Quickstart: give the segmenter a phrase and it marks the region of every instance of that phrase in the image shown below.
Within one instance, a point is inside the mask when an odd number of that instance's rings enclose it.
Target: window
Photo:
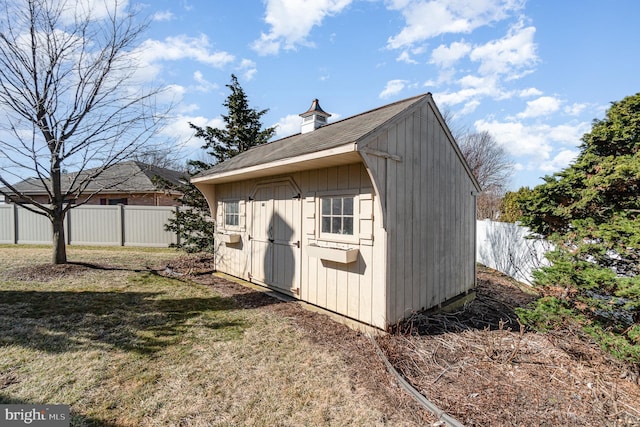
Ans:
[[[108,205],[112,206],[121,204],[123,205],[127,205],[128,203],[128,199],[126,198],[101,198],[100,200],[100,204],[103,205]]]
[[[228,201],[224,203],[224,222],[225,226],[239,226],[239,201]]]
[[[354,235],[354,196],[347,197],[326,197],[321,199],[321,232],[324,233],[344,235]]]

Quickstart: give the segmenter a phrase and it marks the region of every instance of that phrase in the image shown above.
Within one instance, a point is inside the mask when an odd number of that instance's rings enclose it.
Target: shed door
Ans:
[[[299,195],[290,182],[279,182],[260,185],[253,196],[252,209],[251,254],[251,278],[270,286],[287,292],[298,293],[300,280],[300,232],[301,220],[300,199]]]

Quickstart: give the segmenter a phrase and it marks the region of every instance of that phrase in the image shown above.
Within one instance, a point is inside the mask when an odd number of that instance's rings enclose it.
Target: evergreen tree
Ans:
[[[196,130],[195,136],[206,141],[202,148],[218,162],[227,160],[244,151],[267,142],[275,133],[274,126],[263,130],[260,118],[269,111],[250,108],[247,96],[237,80],[236,75],[231,74],[231,84],[225,85],[230,89],[231,93],[222,104],[228,109],[228,115],[222,115],[226,127],[222,129],[207,127],[203,128],[190,123],[191,127]],[[173,246],[192,252],[204,251],[212,252],[214,247],[214,235],[215,229],[206,200],[200,191],[191,183],[186,183],[174,189],[184,193],[178,200],[184,205],[165,226],[165,230],[177,233],[179,237],[179,243]],[[193,176],[212,167],[215,163],[193,160],[188,162],[189,175]]]
[[[267,142],[275,134],[275,127],[262,129],[261,117],[268,112],[268,109],[258,110],[249,107],[248,99],[237,79],[232,73],[231,78],[231,83],[225,86],[232,91],[223,104],[228,109],[229,115],[222,115],[225,125],[224,129],[213,128],[208,126],[203,128],[190,123],[191,127],[196,130],[195,137],[203,138],[206,142],[203,148],[220,163],[231,158],[240,153]]]
[[[557,250],[548,255],[553,264],[535,273],[536,284],[544,290],[546,295],[533,310],[523,312],[523,318],[531,324],[539,326],[549,326],[560,319],[569,317],[580,321],[584,329],[600,342],[603,347],[620,358],[640,363],[640,98],[639,93],[612,104],[604,119],[594,121],[591,132],[583,136],[580,154],[574,163],[559,173],[545,178],[545,183],[537,187],[520,201],[523,224],[548,237],[556,244]]]

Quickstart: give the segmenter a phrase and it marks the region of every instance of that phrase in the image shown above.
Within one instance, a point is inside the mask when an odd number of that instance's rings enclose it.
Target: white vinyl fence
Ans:
[[[497,222],[488,220],[477,221],[476,256],[477,262],[502,272],[521,282],[532,284],[532,271],[549,263],[544,255],[554,247],[547,241],[533,236],[528,228],[510,223]]]
[[[67,213],[65,221],[65,235],[69,245],[102,245],[121,246],[166,247],[173,243],[177,243],[177,234],[165,231],[164,226],[178,207],[84,205],[72,209]],[[52,240],[51,222],[45,217],[13,204],[0,205],[0,243],[19,244],[49,244]]]

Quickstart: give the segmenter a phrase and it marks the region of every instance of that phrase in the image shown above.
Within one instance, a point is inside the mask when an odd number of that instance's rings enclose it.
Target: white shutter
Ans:
[[[219,229],[223,229],[225,228],[224,219],[224,205],[223,201],[218,201],[217,203],[216,216],[216,228]]]
[[[245,230],[246,226],[246,205],[245,200],[239,200],[239,225],[241,230]]]
[[[316,222],[316,200],[315,195],[311,195],[304,198],[304,214],[304,230],[307,235],[311,238],[315,236]]]
[[[373,212],[373,194],[360,194],[358,198],[359,200],[359,238],[362,240],[373,240],[373,221],[374,217]]]

